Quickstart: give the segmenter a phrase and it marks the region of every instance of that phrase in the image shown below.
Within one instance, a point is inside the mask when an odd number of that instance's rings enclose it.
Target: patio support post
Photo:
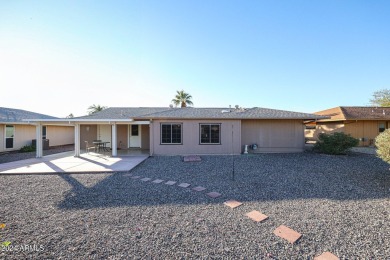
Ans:
[[[117,156],[117,126],[115,122],[112,126],[112,155],[113,157]]]
[[[42,127],[41,123],[38,123],[36,126],[36,158],[41,158],[43,155],[42,138]]]
[[[74,140],[75,144],[74,146],[75,148],[75,152],[74,157],[79,157],[80,155],[80,124],[75,124],[74,129],[75,136]]]

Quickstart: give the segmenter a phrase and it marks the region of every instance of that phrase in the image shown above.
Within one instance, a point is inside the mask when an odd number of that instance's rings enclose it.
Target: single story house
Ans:
[[[74,126],[75,144],[75,156],[80,156],[80,151],[84,149],[87,142],[92,143],[95,139],[107,142],[113,156],[117,156],[118,150],[129,149],[144,149],[151,155],[164,155],[241,154],[244,150],[246,145],[254,145],[249,152],[266,152],[273,153],[300,152],[304,150],[305,141],[304,136],[304,121],[324,119],[328,117],[311,114],[255,107],[246,109],[242,108],[202,108],[188,107],[184,108],[162,107],[112,107],[91,115],[69,119],[38,119],[33,121],[38,125],[47,125],[68,124]],[[37,126],[37,139],[42,134]],[[37,157],[43,156],[37,149]]]
[[[36,126],[27,120],[34,120],[38,119],[43,120],[54,119],[58,119],[58,118],[46,115],[19,109],[0,107],[0,152],[4,152],[18,150],[24,146],[32,144],[32,140],[36,138]],[[46,143],[50,146],[57,146],[61,145],[74,144],[74,132],[73,127],[57,124],[59,125],[49,125],[51,126],[42,125],[42,139],[47,140]]]
[[[317,112],[313,114],[330,117],[327,119],[322,119],[306,122],[306,126],[305,135],[308,140],[317,140],[319,133],[325,133],[342,132],[348,134],[360,140],[359,146],[373,146],[376,136],[390,127],[390,107],[363,107],[341,106]]]

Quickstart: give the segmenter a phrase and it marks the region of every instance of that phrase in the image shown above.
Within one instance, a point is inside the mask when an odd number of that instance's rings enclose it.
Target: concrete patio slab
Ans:
[[[224,202],[224,206],[225,205],[233,209],[237,207],[242,205],[243,203],[240,202],[235,200],[231,200]]]
[[[338,257],[330,252],[325,252],[320,255],[316,257],[314,257],[314,260],[339,260],[339,257]]]
[[[253,220],[253,221],[257,222],[261,222],[269,218],[268,217],[268,216],[264,214],[263,214],[260,212],[255,210],[253,211],[252,211],[246,214],[246,216]]]
[[[147,155],[130,157],[110,157],[97,154],[83,154],[79,157],[74,157],[72,152],[66,152],[42,157],[43,158],[36,158],[0,164],[0,174],[20,174],[43,173],[64,173],[68,172],[72,173],[93,172],[106,172],[125,171],[129,171],[149,157]]]
[[[301,234],[290,228],[286,226],[282,225],[277,228],[273,232],[275,235],[287,240],[287,241],[291,243],[294,243],[303,236]]]

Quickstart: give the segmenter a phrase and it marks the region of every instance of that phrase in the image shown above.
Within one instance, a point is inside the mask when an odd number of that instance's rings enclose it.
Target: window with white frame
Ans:
[[[161,144],[182,144],[182,124],[174,123],[162,123],[161,126]]]
[[[47,127],[46,126],[42,126],[42,139],[47,139]]]
[[[220,144],[221,142],[221,124],[200,124],[200,144]]]

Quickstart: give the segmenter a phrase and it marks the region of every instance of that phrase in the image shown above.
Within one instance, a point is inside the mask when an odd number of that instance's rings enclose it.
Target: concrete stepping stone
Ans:
[[[142,178],[141,181],[146,182],[151,180],[151,178]]]
[[[165,180],[157,179],[151,182],[154,183],[158,183],[156,184],[161,183]]]
[[[259,222],[261,222],[269,218],[267,215],[261,213],[261,212],[254,210],[255,211],[251,211],[245,215],[254,221]]]
[[[289,242],[293,244],[294,243],[303,236],[301,234],[290,228],[284,225],[281,225],[272,232],[275,234],[275,235],[287,240]]]
[[[182,183],[177,186],[184,188],[187,188],[192,185],[190,184],[186,183]]]
[[[123,174],[123,176],[127,177],[131,177],[133,175],[130,173],[125,173],[127,174]]]
[[[138,179],[142,177],[140,176],[133,176],[130,178],[134,179]]]
[[[177,182],[175,181],[168,181],[164,184],[172,186],[173,185]]]
[[[191,190],[193,190],[199,192],[206,190],[206,188],[199,186],[196,187]]]
[[[208,196],[212,198],[216,198],[221,196],[221,194],[217,192],[210,192],[206,194]]]
[[[339,260],[339,257],[338,257],[332,253],[327,251],[316,257],[314,257],[314,260]]]
[[[224,206],[225,205],[233,209],[237,207],[242,205],[242,203],[238,201],[234,200],[231,200],[224,202]]]

